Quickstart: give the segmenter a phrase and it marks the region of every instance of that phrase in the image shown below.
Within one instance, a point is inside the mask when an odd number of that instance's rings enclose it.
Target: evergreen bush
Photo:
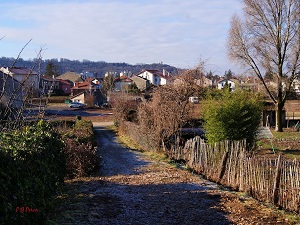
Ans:
[[[65,161],[63,149],[63,144],[58,134],[54,132],[50,125],[43,121],[40,122],[30,127],[28,126],[23,129],[14,131],[10,133],[0,133],[0,224],[44,224],[46,212],[51,209],[52,202],[51,201],[60,183],[62,183],[65,175]],[[28,210],[22,213],[22,208]],[[35,210],[30,212],[29,210]]]
[[[249,146],[254,143],[260,122],[262,113],[262,104],[259,96],[249,92],[238,90],[232,92],[225,90],[219,95],[214,95],[214,97],[209,97],[204,103],[204,119],[205,121],[204,126],[206,131],[206,135],[209,143],[213,143],[218,142],[224,140],[241,140],[246,139]]]

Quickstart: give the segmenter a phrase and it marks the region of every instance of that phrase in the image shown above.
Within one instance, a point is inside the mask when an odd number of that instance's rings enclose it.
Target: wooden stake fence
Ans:
[[[285,160],[280,154],[278,159],[269,159],[255,156],[251,158],[247,156],[245,141],[235,142],[225,141],[212,146],[207,144],[198,137],[187,141],[184,148],[176,144],[172,146],[168,153],[170,157],[176,160],[184,160],[190,168],[203,175],[207,178],[213,181],[233,188],[240,191],[244,191],[259,200],[272,203],[285,209],[291,211],[300,212],[300,162],[296,160],[292,161]]]

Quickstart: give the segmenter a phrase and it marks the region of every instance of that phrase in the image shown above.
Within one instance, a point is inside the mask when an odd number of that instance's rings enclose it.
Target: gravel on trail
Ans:
[[[188,171],[165,162],[156,160],[148,154],[131,150],[117,142],[115,133],[98,124],[94,124],[98,145],[99,154],[102,158],[102,165],[98,175],[66,181],[66,189],[64,194],[60,196],[62,203],[56,208],[55,224],[72,224],[76,225],[87,224],[120,225],[124,224],[143,225],[188,224],[186,225],[201,224],[223,225],[232,224],[290,224],[282,215],[247,196],[223,189],[217,185],[204,179]]]

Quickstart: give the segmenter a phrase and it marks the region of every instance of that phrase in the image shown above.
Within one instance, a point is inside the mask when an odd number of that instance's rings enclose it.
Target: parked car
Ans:
[[[189,97],[189,101],[192,103],[197,104],[199,103],[199,98],[197,97]]]
[[[71,108],[83,108],[85,105],[79,102],[71,102],[69,106]]]

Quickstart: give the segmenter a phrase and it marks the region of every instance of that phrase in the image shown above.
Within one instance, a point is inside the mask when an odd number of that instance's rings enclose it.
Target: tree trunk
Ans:
[[[280,102],[277,102],[279,103],[275,106],[277,107],[276,110],[276,126],[275,130],[278,132],[283,132],[283,123],[282,119],[283,111],[284,103]]]
[[[275,131],[279,132],[283,132],[283,123],[282,119],[284,103],[285,103],[283,96],[283,90],[282,79],[283,75],[282,72],[282,68],[280,65],[278,68],[279,74],[277,90],[277,96],[276,113],[276,124]]]

